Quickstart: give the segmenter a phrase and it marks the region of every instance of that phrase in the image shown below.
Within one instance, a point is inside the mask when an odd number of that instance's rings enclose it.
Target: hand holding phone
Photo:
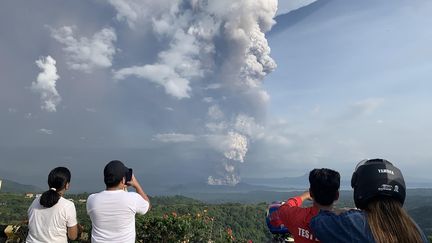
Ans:
[[[126,184],[130,184],[129,183],[132,179],[133,172],[132,168],[129,168],[128,171],[127,171],[125,176]]]

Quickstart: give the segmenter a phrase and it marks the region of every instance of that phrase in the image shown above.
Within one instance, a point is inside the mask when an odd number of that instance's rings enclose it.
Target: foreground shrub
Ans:
[[[175,213],[173,213],[160,217],[155,216],[149,217],[137,217],[137,221],[136,225],[137,229],[137,242],[162,242],[160,243],[169,242],[213,242],[211,238],[212,234],[213,221],[210,217],[198,215],[183,215],[179,216]]]

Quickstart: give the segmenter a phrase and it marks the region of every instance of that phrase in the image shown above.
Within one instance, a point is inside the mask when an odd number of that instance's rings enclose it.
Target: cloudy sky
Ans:
[[[432,35],[430,31],[432,3],[426,0],[402,1],[351,0],[283,1],[270,0],[208,1],[193,0],[69,1],[30,1],[19,0],[0,2],[0,152],[0,177],[43,186],[50,169],[58,165],[71,167],[76,188],[92,190],[102,187],[102,168],[111,159],[124,160],[148,187],[201,181],[213,184],[236,184],[243,177],[274,177],[302,175],[315,167],[329,167],[337,169],[348,179],[356,162],[364,158],[384,157],[401,167],[407,178],[427,178],[432,156],[431,115]]]

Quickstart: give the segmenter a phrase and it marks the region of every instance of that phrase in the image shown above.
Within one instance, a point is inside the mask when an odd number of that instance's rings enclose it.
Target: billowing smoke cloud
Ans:
[[[216,1],[196,0],[161,1],[134,1],[122,2],[113,0],[109,2],[118,10],[117,19],[126,21],[131,28],[147,23],[152,25],[152,34],[163,43],[168,43],[165,49],[158,53],[156,62],[138,66],[125,67],[113,72],[116,80],[125,80],[132,76],[144,79],[164,88],[167,94],[178,99],[197,98],[208,107],[203,124],[204,134],[196,134],[193,139],[204,140],[215,150],[220,152],[221,156],[217,161],[221,162],[221,168],[217,176],[208,177],[208,184],[228,184],[233,185],[239,182],[238,164],[245,161],[249,143],[258,137],[262,129],[258,123],[262,122],[269,96],[262,86],[262,82],[265,76],[276,68],[276,64],[270,56],[270,49],[264,34],[272,28],[277,7],[277,0],[220,0]],[[161,134],[154,136],[156,140],[167,142],[191,141],[192,137],[186,137],[179,134]]]
[[[171,0],[160,0],[156,1],[152,0],[130,0],[126,1],[112,0],[107,0],[117,11],[117,19],[121,21],[121,20],[125,20],[131,28],[135,28],[137,24],[144,23],[151,20],[153,15],[158,15],[167,10],[167,6],[175,2]]]
[[[111,66],[113,57],[116,51],[114,44],[117,38],[116,34],[112,28],[105,28],[93,35],[92,38],[82,37],[78,39],[74,37],[74,33],[75,27],[65,26],[58,29],[52,29],[52,37],[65,46],[63,49],[67,56],[67,63],[70,69],[83,71],[88,73],[92,72],[94,68],[106,68]]]
[[[118,80],[124,79],[129,76],[138,76],[136,77],[147,79],[157,84],[162,85],[165,89],[167,94],[169,94],[180,99],[190,97],[189,93],[191,89],[189,86],[189,80],[181,77],[175,70],[170,67],[166,65],[160,64],[153,65],[148,65],[139,67],[137,66],[126,68],[120,70],[115,73],[114,78]]]
[[[217,178],[210,176],[208,179],[208,183],[212,185],[234,185],[240,182],[239,172],[237,168],[237,163],[242,163],[245,161],[250,141],[261,139],[264,136],[263,127],[257,124],[254,118],[240,113],[233,121],[227,121],[211,115],[212,105],[209,109],[209,121],[206,125],[208,130],[210,133],[207,137],[207,142],[215,149],[223,154],[222,165],[220,168],[219,174]]]
[[[37,66],[43,71],[38,74],[36,82],[32,82],[31,89],[36,92],[40,93],[41,97],[42,103],[41,109],[45,110],[49,112],[55,112],[57,106],[60,102],[61,98],[56,88],[56,82],[59,78],[59,75],[57,74],[56,61],[50,56],[45,57],[47,58],[42,58],[36,61]]]

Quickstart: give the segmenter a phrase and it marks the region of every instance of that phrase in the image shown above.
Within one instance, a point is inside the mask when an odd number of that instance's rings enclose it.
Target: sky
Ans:
[[[326,167],[337,169],[348,180],[357,162],[365,158],[386,158],[402,169],[406,178],[427,179],[432,157],[431,113],[432,33],[427,31],[432,21],[429,15],[432,3],[426,0],[402,1],[350,0],[286,1],[266,0],[252,1],[152,0],[110,1],[17,1],[0,2],[0,152],[0,177],[44,187],[48,171],[57,166],[66,166],[72,170],[72,185],[82,191],[103,188],[102,169],[111,159],[120,159],[132,168],[144,187],[156,188],[183,183],[236,184],[246,177],[266,178],[303,175],[313,168]]]

